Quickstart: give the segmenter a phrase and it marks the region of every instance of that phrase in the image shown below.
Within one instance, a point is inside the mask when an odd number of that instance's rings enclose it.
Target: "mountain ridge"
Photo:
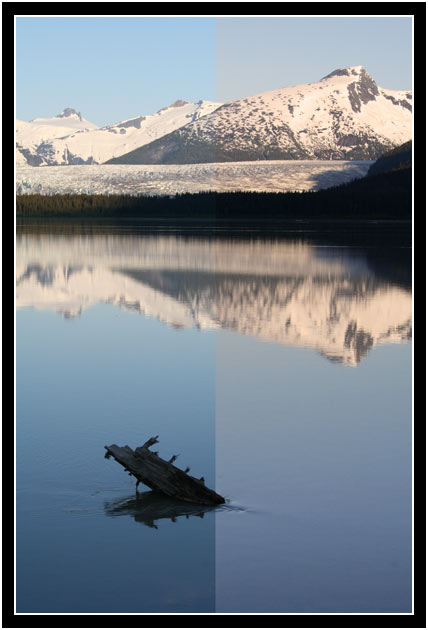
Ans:
[[[36,118],[29,122],[16,121],[16,164],[34,166],[90,164],[192,164],[199,163],[286,160],[374,160],[387,151],[412,138],[412,92],[407,90],[389,90],[379,87],[362,65],[335,69],[317,82],[284,87],[222,103],[201,100],[194,104],[180,99],[150,115],[136,116],[101,128],[84,119],[80,112],[68,106],[54,118]]]
[[[317,82],[286,87],[235,100],[222,105],[210,114],[127,154],[109,160],[107,164],[176,164],[233,161],[313,159],[374,160],[386,151],[410,139],[412,115],[412,92],[404,90],[389,90],[379,87],[363,66],[352,66],[335,70]]]
[[[177,100],[170,105],[159,110],[153,114],[129,118],[107,126],[100,127],[84,119],[81,114],[71,107],[65,108],[62,113],[50,119],[38,118],[29,122],[16,120],[16,161],[17,165],[46,166],[54,165],[101,164],[110,158],[150,142],[189,122],[194,121],[215,109],[220,104],[209,101],[200,100],[196,103]]]

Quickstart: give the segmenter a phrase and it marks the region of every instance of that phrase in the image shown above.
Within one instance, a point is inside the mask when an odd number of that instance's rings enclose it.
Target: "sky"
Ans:
[[[206,100],[224,102],[291,85],[317,81],[335,69],[352,65],[362,65],[382,88],[412,90],[412,17],[179,17],[78,17],[16,16],[16,117],[23,120],[57,115],[67,107],[73,107],[88,120],[101,126],[138,116],[151,114],[179,99],[190,101]]]

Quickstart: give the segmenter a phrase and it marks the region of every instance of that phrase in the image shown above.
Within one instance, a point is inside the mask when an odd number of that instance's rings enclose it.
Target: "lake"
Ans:
[[[411,239],[404,225],[363,224],[332,229],[328,224],[277,225],[263,231],[230,225],[214,230],[207,226],[168,227],[127,222],[88,223],[28,221],[17,225],[16,258],[16,534],[16,612],[25,613],[411,613],[412,609],[412,342]],[[207,485],[226,497],[227,503],[212,509],[174,504],[140,486],[112,459],[104,459],[104,446],[116,443],[134,448],[157,434],[160,457],[180,456],[174,464],[204,478]]]

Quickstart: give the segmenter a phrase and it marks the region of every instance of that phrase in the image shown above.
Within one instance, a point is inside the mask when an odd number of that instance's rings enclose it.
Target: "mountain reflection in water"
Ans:
[[[94,235],[34,235],[25,233],[17,235],[16,254],[17,289],[16,300],[18,308],[29,307],[57,312],[70,320],[97,303],[107,303],[143,315],[154,317],[176,328],[227,329],[245,335],[252,335],[266,342],[309,348],[338,363],[354,366],[377,344],[408,342],[412,331],[412,288],[383,270],[389,266],[384,256],[378,266],[368,259],[366,251],[355,248],[319,247],[300,240],[200,238],[116,234]]]

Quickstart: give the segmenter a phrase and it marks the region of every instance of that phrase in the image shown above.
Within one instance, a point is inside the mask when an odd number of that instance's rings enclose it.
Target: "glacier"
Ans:
[[[373,161],[303,160],[282,160],[278,161],[262,161],[167,165],[84,165],[37,167],[26,165],[16,165],[16,194],[100,194],[111,195],[115,194],[138,195],[173,195],[180,193],[249,191],[258,192],[281,192],[319,190],[344,183],[365,176]]]

